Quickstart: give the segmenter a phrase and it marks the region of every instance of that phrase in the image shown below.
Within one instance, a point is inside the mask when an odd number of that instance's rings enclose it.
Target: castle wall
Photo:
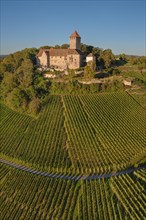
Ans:
[[[66,56],[50,56],[50,66],[52,66],[57,69],[63,69],[63,70],[68,68],[71,69],[76,69],[80,67],[80,61],[81,63],[80,56],[81,55],[68,55]]]
[[[57,68],[60,69],[66,69],[67,67],[67,60],[66,56],[50,56],[50,66],[52,66],[57,69]]]
[[[48,57],[46,53],[44,51],[40,57],[38,57],[38,62],[41,66],[48,67]]]
[[[68,68],[71,69],[75,69],[80,68],[80,55],[74,54],[76,55],[69,55],[67,56]]]

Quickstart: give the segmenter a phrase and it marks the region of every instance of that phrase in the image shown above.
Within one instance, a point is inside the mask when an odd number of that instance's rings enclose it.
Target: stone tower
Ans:
[[[72,33],[70,37],[70,49],[76,49],[80,50],[80,46],[81,38],[79,34],[78,35],[77,31],[76,31]]]

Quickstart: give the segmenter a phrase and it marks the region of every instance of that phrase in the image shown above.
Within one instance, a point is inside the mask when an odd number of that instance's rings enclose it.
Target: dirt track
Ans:
[[[35,175],[39,175],[41,176],[53,178],[57,178],[69,180],[76,180],[74,181],[81,180],[90,180],[104,178],[109,178],[115,176],[119,176],[119,175],[131,173],[137,170],[146,168],[146,164],[140,166],[135,168],[131,168],[117,172],[108,174],[101,174],[85,176],[80,175],[76,176],[72,176],[68,175],[60,174],[51,173],[47,172],[43,172],[38,170],[33,170],[35,169],[28,168],[24,166],[13,163],[6,160],[0,159],[0,162],[7,165],[23,171],[28,172]]]

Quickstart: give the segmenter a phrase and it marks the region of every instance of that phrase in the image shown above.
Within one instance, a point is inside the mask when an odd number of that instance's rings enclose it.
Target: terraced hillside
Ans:
[[[131,174],[127,174],[116,177],[112,177],[108,179],[88,180],[81,180],[77,181],[71,180],[56,179],[30,174],[24,171],[20,171],[5,165],[0,165],[1,172],[0,173],[0,197],[1,219],[5,220],[12,219],[21,220],[28,219],[39,219],[44,220],[48,219],[67,220],[73,219],[88,220],[100,219],[101,220],[144,220],[146,217],[145,207],[146,193],[144,188],[146,183],[146,170],[142,169]]]
[[[123,93],[107,93],[96,95],[85,95],[75,96],[71,95],[61,96],[50,96],[47,105],[37,119],[17,113],[9,109],[5,106],[1,104],[1,157],[25,165],[43,170],[60,173],[79,174],[87,174],[109,173],[113,171],[122,170],[130,166],[140,163],[141,161],[145,161],[146,149],[145,145],[146,141],[145,131],[146,129],[146,112],[129,94],[123,92]]]

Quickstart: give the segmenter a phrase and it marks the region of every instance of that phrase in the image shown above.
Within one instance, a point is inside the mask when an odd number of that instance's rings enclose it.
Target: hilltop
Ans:
[[[122,54],[118,57],[114,56],[111,50],[104,50],[87,45],[82,45],[82,49],[85,53],[89,53],[92,51],[96,57],[96,65],[92,65],[92,63],[88,63],[84,67],[74,70],[59,71],[50,69],[50,70],[37,68],[37,62],[36,57],[38,50],[34,48],[26,49],[7,56],[3,60],[0,65],[1,67],[0,71],[1,89],[1,97],[2,101],[11,108],[17,111],[35,115],[38,114],[41,109],[45,104],[48,94],[79,94],[124,91],[130,92],[136,100],[139,100],[141,104],[145,106],[144,102],[146,78],[145,64],[146,58],[144,57],[126,57],[126,55]]]

